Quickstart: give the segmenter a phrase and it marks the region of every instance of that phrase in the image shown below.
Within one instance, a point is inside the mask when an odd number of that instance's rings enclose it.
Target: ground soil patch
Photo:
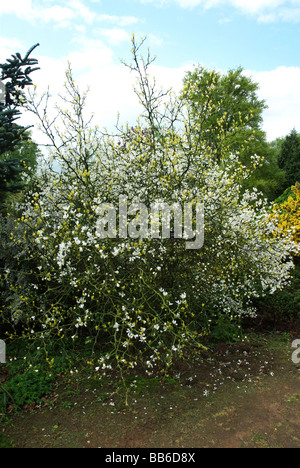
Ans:
[[[173,376],[164,381],[134,375],[127,383],[130,390],[126,407],[122,388],[114,394],[97,379],[83,379],[78,376],[63,379],[58,383],[55,394],[51,395],[38,407],[34,405],[10,416],[2,431],[8,444],[17,448],[196,448],[212,447],[225,448],[300,448],[300,366],[292,362],[292,341],[286,333],[253,336],[249,343],[231,346],[221,345],[206,355],[203,361],[177,363]]]

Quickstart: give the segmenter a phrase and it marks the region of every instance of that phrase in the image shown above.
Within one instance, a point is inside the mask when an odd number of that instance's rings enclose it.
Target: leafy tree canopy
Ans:
[[[244,75],[241,67],[234,70],[230,70],[225,74],[199,66],[192,71],[187,72],[184,81],[184,85],[181,95],[182,100],[190,106],[190,116],[195,127],[195,134],[197,139],[214,153],[218,162],[232,154],[238,155],[240,161],[247,167],[252,167],[252,160],[254,155],[258,155],[261,159],[251,177],[244,185],[247,189],[255,187],[265,195],[271,201],[282,192],[285,175],[284,171],[278,167],[276,147],[267,142],[265,133],[261,127],[263,120],[263,112],[267,107],[265,101],[258,98],[257,93],[259,85],[250,78]]]
[[[252,79],[243,75],[243,69],[230,70],[224,75],[214,70],[208,70],[200,66],[192,72],[187,72],[184,81],[182,96],[184,100],[188,101],[191,108],[193,118],[198,127],[199,136],[215,153],[219,160],[221,152],[240,153],[241,158],[245,163],[249,157],[260,152],[265,143],[265,133],[261,130],[262,114],[266,106],[265,101],[259,100],[257,96],[258,84],[252,81]]]
[[[285,171],[286,175],[286,181],[285,188],[293,186],[296,182],[300,182],[300,136],[294,128],[290,134],[286,136],[282,143],[281,149],[278,161],[280,169],[281,168]]]

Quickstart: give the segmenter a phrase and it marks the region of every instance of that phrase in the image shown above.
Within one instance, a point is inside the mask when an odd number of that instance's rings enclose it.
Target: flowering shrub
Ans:
[[[56,136],[42,116],[43,125],[53,145],[52,157],[62,168],[58,173],[44,168],[34,186],[27,194],[23,204],[17,206],[18,215],[5,248],[14,250],[14,255],[3,276],[9,287],[6,304],[1,315],[15,327],[16,333],[36,342],[40,340],[45,346],[81,342],[92,346],[94,367],[100,371],[117,367],[121,371],[134,368],[141,362],[149,374],[158,368],[167,370],[175,356],[183,356],[186,348],[202,349],[206,336],[221,316],[233,320],[245,315],[255,315],[251,299],[279,290],[288,282],[293,263],[289,253],[294,247],[293,241],[272,236],[276,226],[269,216],[266,204],[256,191],[242,191],[242,182],[251,175],[251,170],[243,166],[236,155],[226,155],[218,162],[211,148],[196,142],[197,124],[189,120],[189,109],[173,97],[165,104],[165,94],[155,94],[137,61],[137,49],[133,42],[133,50],[141,80],[140,100],[145,106],[145,112],[135,128],[120,128],[117,137],[102,134],[84,123],[83,114],[85,96],[81,96],[74,83],[69,69],[66,77],[71,109],[59,112],[65,124],[65,134],[57,129]],[[187,250],[183,239],[128,238],[102,238],[97,235],[98,211],[103,202],[118,206],[120,194],[126,196],[130,204],[140,202],[148,206],[157,200],[181,204],[198,201],[205,206],[205,242],[202,249]],[[259,157],[252,156],[253,169],[259,164]],[[161,109],[164,104],[163,118]]]
[[[292,195],[288,197],[288,199],[282,203],[275,203],[272,212],[271,219],[276,220],[277,226],[277,230],[276,232],[278,236],[290,237],[297,245],[300,245],[300,184],[298,183],[292,187]]]

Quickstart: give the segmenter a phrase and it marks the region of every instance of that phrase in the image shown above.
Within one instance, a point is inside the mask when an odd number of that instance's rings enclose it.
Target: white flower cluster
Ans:
[[[237,155],[232,155],[220,163],[215,158],[210,148],[193,148],[193,129],[177,130],[161,127],[159,136],[151,137],[148,129],[138,126],[134,132],[122,132],[119,141],[104,136],[99,145],[91,143],[89,151],[83,128],[79,128],[77,146],[64,146],[62,173],[54,174],[46,170],[39,175],[39,184],[19,209],[21,214],[16,224],[14,241],[19,237],[23,270],[28,272],[11,289],[18,298],[17,307],[11,316],[20,318],[44,338],[70,337],[74,340],[88,333],[95,345],[99,340],[112,350],[100,358],[98,368],[105,369],[112,364],[110,360],[113,355],[119,365],[135,366],[139,358],[143,358],[149,371],[162,360],[170,364],[173,353],[180,353],[186,344],[201,343],[201,336],[206,333],[208,319],[216,312],[234,317],[246,314],[255,315],[251,300],[267,293],[273,293],[287,283],[293,266],[291,255],[295,248],[291,240],[272,236],[276,229],[270,220],[266,204],[256,191],[242,191],[242,183],[249,175],[249,169],[242,166]],[[134,239],[129,238],[101,239],[96,235],[97,211],[102,203],[118,204],[120,195],[126,196],[130,203],[140,202],[148,206],[157,200],[182,204],[197,200],[205,205],[205,247],[194,252],[186,250],[184,240]],[[255,165],[258,157],[252,157]]]

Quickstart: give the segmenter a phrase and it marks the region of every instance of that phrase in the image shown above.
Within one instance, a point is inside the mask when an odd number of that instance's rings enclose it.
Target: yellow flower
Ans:
[[[276,234],[279,236],[285,235],[290,235],[293,241],[298,244],[300,243],[300,233],[299,229],[300,223],[300,184],[298,183],[292,187],[292,190],[296,197],[297,198],[289,197],[287,201],[280,205],[276,204],[273,206],[273,210],[270,219],[274,221],[278,220],[277,225],[278,229]]]

